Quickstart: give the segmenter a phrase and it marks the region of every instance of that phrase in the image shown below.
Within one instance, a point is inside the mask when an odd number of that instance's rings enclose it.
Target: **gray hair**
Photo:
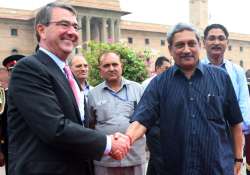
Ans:
[[[67,59],[67,63],[71,68],[72,64],[72,63],[76,56],[77,57],[81,57],[85,59],[87,61],[83,54],[78,53],[78,54],[71,53],[68,57]]]
[[[190,31],[195,33],[196,38],[198,41],[199,43],[200,41],[200,37],[198,32],[192,25],[183,23],[179,23],[175,25],[172,29],[167,35],[167,39],[169,47],[171,47],[173,43],[173,39],[175,34],[181,32],[185,30]]]
[[[75,9],[71,6],[66,4],[53,2],[54,3],[50,3],[41,8],[38,12],[35,19],[35,27],[39,24],[42,24],[48,26],[51,20],[52,12],[53,9],[56,8],[61,8],[70,11],[73,15],[77,16],[77,13]],[[36,34],[37,39],[38,43],[40,41],[40,37],[38,32],[37,32],[35,28]]]

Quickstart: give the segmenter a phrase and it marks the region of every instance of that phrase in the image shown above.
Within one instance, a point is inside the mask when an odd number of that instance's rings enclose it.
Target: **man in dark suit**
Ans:
[[[79,27],[77,23],[76,14],[75,10],[70,6],[63,4],[51,3],[40,9],[37,14],[35,24],[36,33],[39,44],[39,49],[36,54],[25,58],[19,62],[13,70],[9,88],[8,130],[9,138],[9,160],[10,164],[15,165],[14,169],[9,168],[9,172],[13,170],[15,175],[24,175],[35,174],[50,175],[54,174],[67,175],[91,175],[90,165],[90,161],[94,159],[100,159],[103,154],[108,154],[117,159],[122,159],[128,151],[130,147],[130,137],[120,134],[106,136],[96,131],[84,127],[82,122],[85,116],[83,101],[79,96],[79,88],[67,66],[65,62],[67,58],[77,44],[79,36],[78,31]]]

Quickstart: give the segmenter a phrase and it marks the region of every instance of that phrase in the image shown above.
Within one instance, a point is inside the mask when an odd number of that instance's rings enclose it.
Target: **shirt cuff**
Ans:
[[[244,134],[249,134],[250,132],[250,125],[246,125],[248,124],[244,121],[243,120],[242,129]]]
[[[112,147],[112,143],[111,136],[106,136],[107,139],[106,146],[104,153],[104,155],[108,155],[110,152]]]

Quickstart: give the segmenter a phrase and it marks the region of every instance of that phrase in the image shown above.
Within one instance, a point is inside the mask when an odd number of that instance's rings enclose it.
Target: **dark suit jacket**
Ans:
[[[8,132],[9,130],[9,153],[12,157],[10,163],[15,164],[15,175],[28,175],[32,174],[47,175],[57,174],[64,175],[89,175],[89,160],[96,159],[100,159],[105,149],[106,143],[106,136],[93,130],[83,127],[81,121],[79,111],[72,91],[64,74],[52,59],[42,51],[38,51],[35,55],[21,59],[13,71],[9,87]]]

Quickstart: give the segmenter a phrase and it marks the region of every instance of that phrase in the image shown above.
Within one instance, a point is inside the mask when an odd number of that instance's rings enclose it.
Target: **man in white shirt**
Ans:
[[[144,89],[145,91],[145,89],[153,78],[166,70],[171,66],[171,62],[170,61],[167,57],[163,56],[159,56],[161,57],[158,57],[155,63],[155,74],[149,78],[143,81],[142,84],[142,85]]]
[[[244,133],[250,133],[250,101],[247,84],[247,81],[244,70],[239,66],[224,58],[224,54],[228,45],[228,40],[229,34],[227,30],[223,25],[219,24],[210,24],[204,31],[204,44],[207,54],[207,58],[205,58],[202,62],[207,64],[211,64],[216,66],[220,66],[222,68],[226,70],[230,77],[236,94],[237,98],[242,114],[244,122],[243,123],[243,129]]]
[[[204,63],[209,64],[210,64],[221,67],[223,69],[228,73],[232,82],[235,92],[240,108],[243,118],[243,131],[246,139],[250,133],[250,101],[245,72],[239,65],[233,63],[227,59],[224,58],[224,54],[228,45],[228,40],[229,34],[227,30],[223,25],[219,24],[212,24],[208,26],[207,26],[205,30],[204,31],[204,45],[207,53],[207,57],[201,61]],[[246,146],[246,148],[250,146],[246,143],[245,148]]]

